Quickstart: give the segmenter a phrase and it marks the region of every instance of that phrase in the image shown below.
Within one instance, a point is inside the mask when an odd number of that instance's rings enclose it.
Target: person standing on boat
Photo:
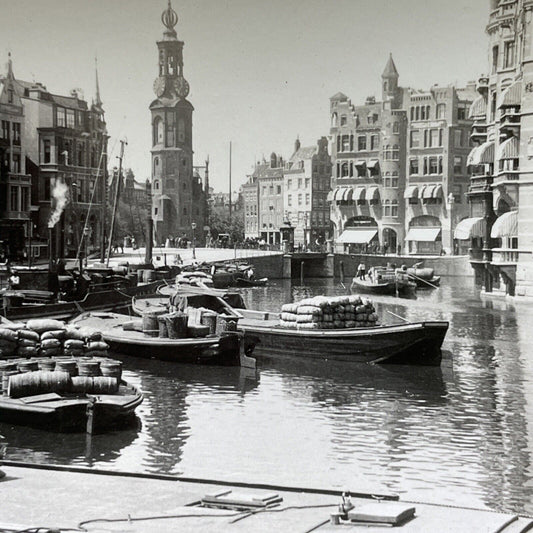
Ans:
[[[360,263],[357,269],[357,277],[360,279],[365,279],[366,277],[366,267],[364,263]]]

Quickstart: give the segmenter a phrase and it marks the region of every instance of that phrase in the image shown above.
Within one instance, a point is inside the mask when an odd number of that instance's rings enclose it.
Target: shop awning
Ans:
[[[333,190],[331,190],[330,192],[329,190],[326,201],[328,202],[332,202],[333,200],[335,191]]]
[[[428,199],[433,197],[433,193],[436,188],[436,185],[426,185],[421,192],[421,197],[424,199]]]
[[[519,142],[517,138],[513,136],[501,143],[499,147],[498,154],[498,159],[502,160],[511,159],[519,159]]]
[[[481,95],[476,98],[473,102],[470,107],[469,114],[469,118],[485,117],[487,110],[487,101],[485,97]]]
[[[171,201],[173,200],[169,197],[171,196],[165,195],[161,195],[160,198],[161,201],[165,201],[166,200]]]
[[[472,165],[489,164],[494,163],[494,154],[495,154],[493,141],[487,141],[479,146],[474,148],[470,153],[468,157],[467,164]]]
[[[442,228],[420,227],[409,229],[406,238],[407,241],[417,241],[432,242],[437,240]]]
[[[355,199],[358,200],[365,200],[366,196],[366,188],[362,186],[358,186],[355,191]]]
[[[405,199],[418,198],[418,186],[414,185],[409,185],[406,189],[404,193],[404,197]]]
[[[336,242],[344,244],[358,244],[369,243],[377,234],[377,229],[371,228],[348,228],[340,235]]]
[[[342,200],[342,198],[346,189],[346,187],[337,187],[334,193],[333,198],[334,201],[338,201]]]
[[[367,165],[368,167],[373,169],[379,166],[379,160],[377,159],[373,159],[369,160]]]
[[[516,237],[518,234],[518,211],[510,211],[498,217],[491,229],[491,238]]]
[[[443,198],[443,190],[442,185],[438,184],[440,185],[436,185],[434,191],[433,189],[432,196],[434,198]]]
[[[505,107],[515,107],[521,105],[522,95],[522,80],[517,80],[501,93],[498,103],[498,108]]]
[[[454,231],[454,239],[465,240],[472,238],[484,236],[485,220],[483,217],[475,217],[473,218],[468,218],[463,220],[458,223]]]
[[[377,186],[369,186],[367,190],[367,200],[379,200],[380,196],[379,189]]]
[[[353,199],[353,195],[354,191],[353,187],[347,187],[345,193],[344,191],[343,198],[341,198],[345,201],[350,201]]]
[[[366,160],[358,160],[355,162],[355,166],[358,167],[365,167],[366,165]]]

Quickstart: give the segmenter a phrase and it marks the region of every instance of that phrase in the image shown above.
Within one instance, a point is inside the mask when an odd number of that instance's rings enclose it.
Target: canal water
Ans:
[[[374,297],[382,322],[425,319],[448,320],[451,324],[444,344],[445,360],[441,368],[377,366],[267,359],[261,361],[258,370],[181,365],[123,357],[126,379],[142,387],[146,400],[138,410],[139,427],[103,435],[63,435],[0,424],[0,432],[8,446],[7,459],[79,465],[110,469],[302,486],[396,493],[407,499],[492,508],[533,514],[533,305],[481,299],[471,280],[443,278],[441,289],[419,291],[415,300],[382,296]],[[280,304],[319,294],[347,294],[347,288],[330,280],[308,280],[304,286],[278,280],[265,288],[244,289],[243,294],[249,308],[278,310]]]

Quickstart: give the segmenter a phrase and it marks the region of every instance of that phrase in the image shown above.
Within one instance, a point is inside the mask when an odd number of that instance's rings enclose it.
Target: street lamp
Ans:
[[[195,259],[196,259],[195,245],[195,235],[196,223],[194,222],[193,221],[191,225],[192,229],[192,258]]]

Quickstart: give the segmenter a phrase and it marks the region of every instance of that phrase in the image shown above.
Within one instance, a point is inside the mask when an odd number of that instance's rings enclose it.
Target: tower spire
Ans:
[[[13,81],[14,77],[12,66],[12,62],[11,53],[9,50],[8,55],[7,74],[7,78]]]
[[[103,106],[102,105],[102,101],[101,101],[99,85],[98,72],[97,58],[95,55],[95,74],[96,90],[95,105],[99,107]]]

